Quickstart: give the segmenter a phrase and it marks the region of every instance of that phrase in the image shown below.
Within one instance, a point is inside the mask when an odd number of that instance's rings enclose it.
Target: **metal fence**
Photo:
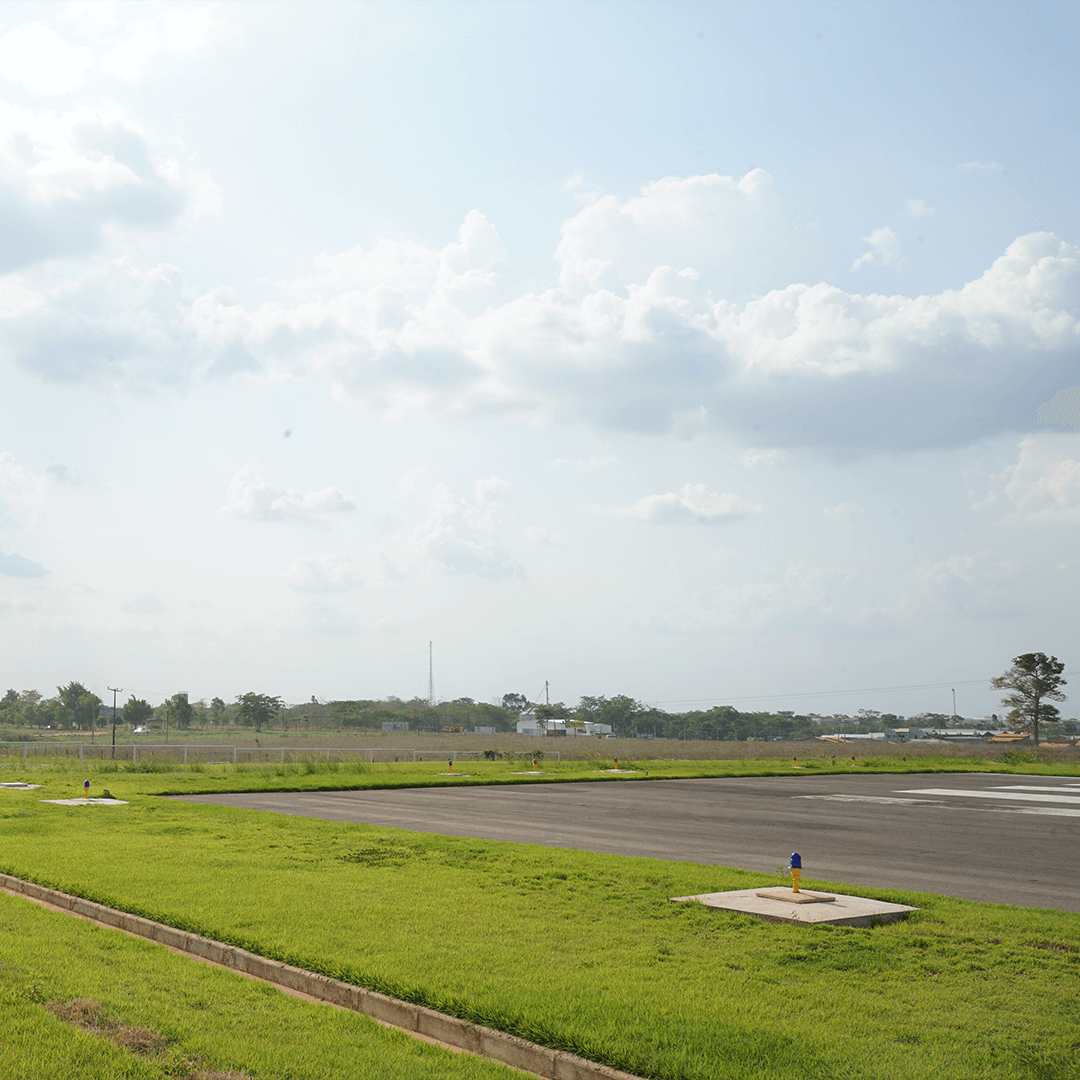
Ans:
[[[412,748],[301,748],[195,744],[109,743],[59,742],[50,740],[38,742],[0,742],[0,758],[22,760],[24,765],[51,760],[90,761],[117,761],[148,764],[155,763],[222,765],[353,762],[384,763],[404,761],[445,760],[457,761],[461,758],[476,758],[484,753],[479,750],[420,750]],[[561,758],[559,751],[539,751],[535,756]]]

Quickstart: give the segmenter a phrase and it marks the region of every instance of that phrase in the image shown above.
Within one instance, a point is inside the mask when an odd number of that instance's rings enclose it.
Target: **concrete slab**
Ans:
[[[801,889],[797,893],[794,889],[782,887],[758,891],[756,895],[762,898],[778,900],[798,904],[834,902],[836,899],[835,895],[819,893]]]
[[[791,889],[763,890],[770,894],[787,894],[786,899],[767,895],[761,895],[762,891],[750,889],[671,898],[671,902],[697,901],[709,907],[753,915],[766,921],[805,924],[823,924],[847,926],[866,926],[897,921],[918,908],[837,893],[830,902],[793,903]]]
[[[6,782],[4,783],[0,783],[0,788],[12,790],[32,790],[42,786],[23,782]]]

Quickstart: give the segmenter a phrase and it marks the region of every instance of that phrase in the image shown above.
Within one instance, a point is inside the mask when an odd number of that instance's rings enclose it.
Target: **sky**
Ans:
[[[490,701],[512,692],[574,704],[583,695],[625,695],[673,712],[728,703],[746,711],[952,713],[974,717],[1004,710],[988,683],[1024,651],[1052,653],[1080,674],[1080,138],[1080,7],[1071,3],[559,3],[5,3],[0,15],[0,686],[45,692],[76,678],[105,698],[271,694],[292,701],[415,696]]]

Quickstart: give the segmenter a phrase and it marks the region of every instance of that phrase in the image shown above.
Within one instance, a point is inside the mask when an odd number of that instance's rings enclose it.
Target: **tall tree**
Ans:
[[[133,727],[137,726],[154,714],[154,708],[148,702],[132,695],[123,707],[120,714],[123,721]]]
[[[179,729],[190,726],[193,714],[193,706],[189,703],[187,692],[178,692],[168,699],[166,703],[168,707],[170,716],[175,727]]]
[[[62,687],[58,686],[58,694],[64,709],[79,729],[90,729],[95,725],[102,701],[98,695],[91,693],[81,682],[73,681]]]
[[[283,706],[283,700],[278,696],[269,696],[251,692],[237,696],[236,701],[238,705],[238,719],[243,726],[254,726],[258,732],[264,724],[272,723],[278,712]]]
[[[1067,698],[1058,688],[1066,683],[1061,674],[1065,665],[1056,658],[1039,652],[1020,655],[1014,658],[1012,666],[1002,675],[991,680],[992,687],[1011,691],[1002,697],[1002,703],[1010,708],[1007,720],[1023,730],[1032,730],[1034,745],[1039,746],[1039,724],[1058,720],[1059,710],[1048,701],[1062,701]]]

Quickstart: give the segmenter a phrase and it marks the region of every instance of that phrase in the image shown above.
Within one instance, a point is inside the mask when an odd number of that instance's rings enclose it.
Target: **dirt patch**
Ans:
[[[176,1080],[253,1080],[248,1075],[230,1070],[225,1071],[201,1069],[196,1062],[185,1060],[178,1062],[169,1056],[165,1038],[152,1030],[125,1024],[105,1012],[100,1004],[93,999],[83,998],[66,1003],[54,1002],[45,1004],[45,1009],[64,1021],[75,1025],[94,1036],[107,1039],[118,1046],[143,1056],[168,1060]]]

